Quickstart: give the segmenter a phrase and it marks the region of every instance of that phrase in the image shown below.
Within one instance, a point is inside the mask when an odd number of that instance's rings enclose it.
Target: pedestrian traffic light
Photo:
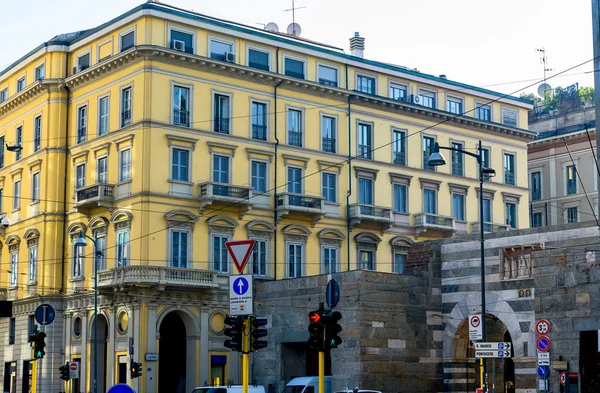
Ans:
[[[131,365],[131,379],[137,378],[141,376],[142,376],[142,363],[133,362],[132,360]]]
[[[224,334],[230,337],[230,339],[224,341],[224,346],[234,351],[243,352],[243,346],[244,330],[243,321],[244,323],[243,317],[239,316],[232,316],[228,315],[225,319],[225,324],[232,327],[225,329]]]
[[[341,338],[338,334],[342,331],[342,327],[339,325],[338,321],[342,319],[341,313],[337,311],[333,311],[326,320],[325,337],[325,347],[329,349],[333,348],[337,348],[342,342]]]
[[[323,311],[319,310],[315,310],[317,311],[312,311],[308,314],[308,318],[310,323],[308,329],[310,336],[308,344],[311,349],[315,349],[319,351],[323,351],[323,341],[324,337],[323,335],[324,325],[323,327],[324,318]]]
[[[46,345],[45,340],[46,336],[46,332],[39,332],[36,337],[33,344],[34,344],[34,359],[39,359],[43,358],[45,354],[45,350],[44,349]]]
[[[70,378],[70,376],[69,363],[66,364],[60,367],[59,368],[61,374],[60,378],[64,381],[68,381]]]
[[[268,342],[260,339],[261,338],[266,337],[268,333],[266,328],[260,328],[261,326],[265,326],[268,322],[267,318],[263,318],[251,317],[251,321],[250,325],[251,331],[251,350],[256,351],[267,347]]]

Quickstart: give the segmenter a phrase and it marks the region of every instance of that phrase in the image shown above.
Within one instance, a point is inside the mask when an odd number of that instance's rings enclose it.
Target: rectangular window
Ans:
[[[233,53],[233,44],[215,40],[210,40],[210,58],[222,61],[226,61],[226,53]]]
[[[0,138],[0,168],[3,168],[4,166],[4,153],[5,141],[5,137],[3,136],[1,137]]]
[[[121,107],[122,111],[121,116],[121,127],[124,127],[132,123],[132,89],[133,88],[129,87],[121,90]]]
[[[338,70],[335,68],[322,65],[319,65],[318,70],[318,80],[320,84],[336,87],[338,86]]]
[[[508,109],[503,109],[502,112],[502,123],[509,126],[513,127],[517,127],[517,115],[518,115],[517,111]]]
[[[490,105],[476,104],[477,108],[476,109],[476,117],[480,120],[487,121],[491,121],[491,107]]]
[[[105,184],[108,182],[107,173],[107,169],[108,161],[107,157],[102,157],[97,160],[97,183],[101,184]]]
[[[262,51],[253,49],[248,49],[248,67],[261,70],[268,71],[270,70],[269,52]]]
[[[184,87],[178,86],[173,86],[173,124],[188,127],[190,126],[190,120],[189,89]]]
[[[284,62],[284,74],[291,77],[301,79],[305,79],[304,66],[305,65],[304,61],[297,60],[285,57]]]
[[[34,152],[40,151],[41,147],[41,116],[39,116],[34,119]]]
[[[81,143],[87,141],[87,106],[83,106],[77,109],[77,143]]]
[[[452,205],[453,217],[458,221],[465,221],[465,199],[464,195],[460,194],[452,194],[452,199],[453,207]]]
[[[33,174],[32,179],[32,202],[39,202],[40,198],[40,173],[38,172]]]
[[[424,189],[423,192],[423,202],[424,212],[430,214],[437,214],[436,191],[434,190],[428,189]]]
[[[337,176],[331,173],[327,173],[323,172],[322,175],[322,195],[325,199],[326,202],[337,203]]]
[[[8,99],[8,88],[6,88],[1,91],[0,92],[0,104]]]
[[[18,209],[20,208],[21,194],[21,184],[20,180],[14,182],[13,202],[13,211],[14,209]]]
[[[447,97],[447,111],[454,114],[462,114],[463,112],[463,107],[462,100],[460,99],[455,98],[451,97]]]
[[[327,116],[322,116],[321,123],[322,131],[321,129],[322,137],[322,150],[325,152],[336,153],[336,148],[337,144],[336,137],[336,118]]]
[[[359,253],[360,257],[359,261],[360,265],[359,268],[365,270],[374,270],[374,251],[360,250]]]
[[[130,149],[120,151],[120,160],[119,181],[122,182],[131,180],[131,153]]]
[[[259,276],[267,276],[267,264],[268,246],[268,242],[265,240],[255,240],[255,244],[252,253],[252,274]]]
[[[263,162],[255,161],[251,161],[251,181],[254,192],[267,192],[267,181],[266,176],[267,164]]]
[[[397,273],[398,274],[404,274],[405,272],[406,267],[407,255],[406,254],[394,253],[393,257],[394,259],[394,263],[393,272]]]
[[[435,143],[435,139],[432,137],[424,136],[423,139],[423,169],[431,171],[436,171],[435,166],[432,166],[428,164],[428,160],[431,155],[432,154]]]
[[[16,328],[16,319],[14,318],[10,318],[9,323],[9,345],[13,345],[15,344]]]
[[[194,50],[193,49],[193,34],[187,33],[173,29],[170,29],[170,49],[172,49],[187,53],[193,54]]]
[[[173,230],[171,232],[171,266],[178,268],[188,268],[188,241],[189,231]]]
[[[333,247],[323,247],[323,269],[322,274],[328,274],[337,272],[337,266],[338,262],[337,261],[338,249]]]
[[[484,148],[482,148],[482,160],[483,168],[490,168],[490,149]],[[488,174],[483,174],[484,181],[489,181],[490,179],[490,175]]]
[[[28,277],[29,283],[35,283],[37,280],[37,247],[33,247],[29,248],[29,261]]]
[[[541,198],[541,172],[532,172],[530,176],[531,198],[533,200],[540,200]]]
[[[302,112],[298,110],[288,109],[288,144],[294,146],[303,147],[302,122]]]
[[[291,193],[300,194],[303,192],[302,187],[302,169],[294,167],[288,167],[287,170],[288,183],[287,184],[287,191]]]
[[[566,209],[566,222],[569,223],[574,223],[579,221],[578,218],[578,208],[576,207],[571,207]]]
[[[292,243],[288,243],[288,278],[297,278],[302,276],[303,248],[303,244]]]
[[[215,94],[214,99],[214,131],[216,132],[228,134],[230,129],[230,100],[229,96],[217,94]]]
[[[88,69],[90,66],[90,54],[88,53],[78,57],[78,66],[80,71],[82,71]]]
[[[357,81],[356,90],[363,93],[374,95],[376,94],[375,85],[375,78],[359,75],[357,77]]]
[[[267,141],[267,105],[263,103],[253,102],[252,103],[251,113],[252,117],[252,139],[262,140]]]
[[[516,204],[512,203],[506,203],[506,224],[512,228],[516,228],[517,226],[517,215]]]
[[[72,259],[73,263],[72,270],[72,278],[80,278],[84,276],[82,271],[84,264],[85,252],[85,248],[82,246],[73,246],[73,257]]]
[[[97,268],[99,272],[106,269],[106,236],[98,236],[96,239],[97,248],[93,249],[96,256],[97,262]],[[95,276],[96,269],[95,262],[93,265],[93,272]]]
[[[129,265],[129,230],[124,230],[126,231],[121,231],[117,233],[117,267],[124,267]]]
[[[575,165],[570,165],[566,167],[566,194],[569,195],[576,194],[577,192],[577,169]]]
[[[542,222],[542,213],[540,212],[536,212],[538,213],[533,213],[532,217],[532,221],[531,226],[534,227],[540,227],[543,225]]]
[[[393,130],[393,163],[399,165],[406,165],[406,156],[405,145],[406,133],[402,131]]]
[[[38,80],[43,80],[45,77],[45,65],[39,65],[35,70],[35,79]]]
[[[372,159],[372,126],[369,124],[358,123],[358,156],[362,158],[368,159]]]
[[[31,335],[33,334],[35,328],[37,328],[35,321],[35,316],[33,315],[29,315],[28,318],[28,334]]]
[[[513,154],[509,154],[505,153],[504,156],[504,180],[505,184],[511,185],[515,185],[515,157]]]
[[[17,92],[23,91],[26,85],[26,78],[24,77],[17,81]]]
[[[11,254],[10,255],[10,270],[9,283],[11,287],[13,287],[17,286],[18,280],[18,253],[13,253]]]
[[[486,223],[491,223],[492,221],[492,215],[491,217],[492,208],[491,210],[492,204],[491,199],[485,198],[483,200],[483,221]]]
[[[229,184],[229,157],[225,156],[215,155],[213,157],[213,182],[225,184]]]
[[[229,269],[228,256],[228,252],[225,243],[229,241],[229,236],[213,235],[212,239],[212,243],[213,269],[221,273],[228,273]]]
[[[22,139],[23,132],[23,128],[24,127],[20,126],[16,128],[16,145],[21,147],[23,146]],[[22,150],[15,152],[15,158],[16,160],[20,160],[22,157]]]
[[[456,176],[464,176],[463,159],[463,153],[456,151],[452,151],[452,174]],[[462,143],[452,142],[451,147],[455,149],[463,150],[464,148]]]
[[[99,100],[99,115],[98,132],[98,136],[104,135],[108,132],[109,126],[109,97],[104,97]]]
[[[392,83],[391,85],[390,83],[390,98],[396,100],[402,101],[406,101],[407,94],[407,90],[406,86],[396,84]]]
[[[420,103],[421,105],[426,107],[435,109],[436,107],[436,93],[432,92],[425,91],[421,91],[420,94]]]
[[[182,181],[187,182],[189,181],[189,152],[188,150],[172,148],[172,180]]]
[[[135,45],[135,31],[132,31],[126,34],[125,34],[120,37],[121,45],[121,52],[125,51],[131,48]]]
[[[407,213],[407,190],[408,192],[407,186],[404,185],[394,184],[393,188],[394,208],[394,212],[398,212]]]
[[[76,177],[75,188],[78,189],[85,187],[86,181],[86,164],[81,164],[76,166]]]
[[[359,191],[359,204],[364,205],[372,206],[374,204],[373,191],[373,182],[371,179],[359,178],[358,184],[359,188],[358,193]]]
[[[0,189],[0,212],[4,212],[3,207],[3,189]]]

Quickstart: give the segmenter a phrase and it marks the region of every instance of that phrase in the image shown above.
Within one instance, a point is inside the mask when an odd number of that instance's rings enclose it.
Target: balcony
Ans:
[[[189,111],[185,110],[174,110],[173,115],[173,121],[175,125],[183,126],[188,127],[190,126],[190,120]]]
[[[82,188],[77,189],[75,193],[75,203],[74,207],[77,212],[87,213],[94,208],[101,207],[112,208],[114,197],[113,191],[115,186],[107,184],[96,184]]]
[[[123,110],[121,114],[121,127],[124,127],[130,125],[132,121],[131,112],[131,110]]]
[[[311,196],[286,192],[277,195],[277,216],[279,221],[284,217],[290,215],[298,215],[307,216],[312,217],[313,225],[322,218],[325,214],[323,207],[323,202],[324,198],[320,196]]]
[[[250,210],[254,202],[252,199],[252,187],[244,186],[239,186],[228,184],[207,181],[199,184],[200,188],[200,212],[203,212],[206,207],[210,205],[219,205],[234,208],[239,212],[240,218],[249,210]]]
[[[531,200],[534,201],[541,200],[541,190],[539,189],[535,189],[531,191]]]
[[[229,134],[229,127],[230,119],[228,118],[219,117],[215,117],[214,122],[214,131],[219,133],[228,134]]]
[[[393,163],[399,165],[406,165],[405,151],[400,151],[398,152],[394,152],[393,155]]]
[[[358,156],[361,158],[363,158],[371,160],[372,158],[372,149],[371,145],[359,145],[358,148]]]
[[[288,132],[288,144],[294,146],[302,147],[302,132],[290,130]]]
[[[453,161],[452,164],[452,174],[456,176],[464,176],[463,162],[457,162]]]
[[[414,226],[416,231],[416,235],[426,232],[437,232],[447,236],[452,236],[455,231],[455,219],[452,217],[443,216],[431,213],[422,213],[415,214],[415,219]]]
[[[162,266],[128,266],[99,271],[98,274],[98,286],[100,290],[120,291],[125,290],[130,287],[139,291],[139,286],[151,287],[155,287],[161,290],[168,288],[179,288],[189,290],[197,290],[217,288],[222,283],[215,271],[183,268],[177,268]]]
[[[377,227],[383,233],[393,225],[392,209],[384,207],[361,204],[350,204],[350,217],[352,226],[371,227]]]
[[[508,225],[484,222],[483,227],[484,225],[484,232],[487,233],[502,232],[510,230],[510,226]],[[471,233],[479,233],[480,229],[479,222],[477,221],[471,223]]]
[[[266,141],[267,140],[266,129],[267,129],[266,125],[264,125],[252,124],[252,139],[262,140]]]
[[[322,150],[325,152],[336,153],[336,140],[335,138],[331,138],[323,137],[322,140]]]

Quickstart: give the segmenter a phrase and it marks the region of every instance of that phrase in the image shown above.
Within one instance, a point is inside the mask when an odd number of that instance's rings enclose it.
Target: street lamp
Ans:
[[[17,144],[11,145],[6,144],[6,147],[8,151],[13,152],[20,152],[22,151],[22,147],[21,144]]]
[[[436,141],[432,153],[428,159],[428,165],[433,166],[439,166],[447,164],[444,156],[440,153],[440,149],[448,150],[464,154],[476,158],[478,163],[480,188],[479,186],[479,221],[480,239],[481,279],[482,319],[481,317],[482,331],[482,341],[486,343],[486,311],[485,288],[485,271],[484,240],[483,199],[483,189],[484,175],[491,177],[495,176],[495,170],[491,168],[484,168],[482,143],[479,140],[478,147],[478,154],[473,153],[459,148],[447,147],[440,147]],[[481,359],[483,370],[483,380],[480,382],[487,392],[487,380],[486,363],[484,359]]]
[[[93,382],[93,392],[97,393],[98,357],[98,307],[98,265],[99,259],[104,253],[98,248],[97,241],[98,240],[84,234],[81,230],[79,236],[74,244],[76,250],[80,247],[86,247],[87,243],[86,238],[92,241],[95,247],[94,268],[94,325],[94,359]]]

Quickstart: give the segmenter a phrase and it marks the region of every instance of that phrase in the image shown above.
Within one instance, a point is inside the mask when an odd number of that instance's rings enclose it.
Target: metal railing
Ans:
[[[393,155],[393,163],[399,165],[406,165],[406,158],[405,153],[404,151],[400,151],[398,152],[394,152]]]
[[[232,185],[228,184],[212,182],[208,182],[200,184],[200,197],[223,197],[235,199],[242,199],[246,200],[250,198],[251,188]]]
[[[288,130],[288,143],[289,145],[302,147],[302,132],[298,131],[296,131]]]
[[[448,217],[435,214],[431,213],[426,213],[421,213],[415,214],[415,226],[431,226],[440,228],[445,229],[453,230],[455,221],[453,217]]]
[[[96,184],[77,190],[76,193],[76,199],[77,203],[88,200],[97,198],[98,199],[102,199],[109,200],[113,199],[113,192],[114,186],[105,184]]]
[[[128,125],[131,124],[132,119],[131,116],[131,110],[126,110],[121,113],[121,126],[123,127]]]
[[[266,125],[264,125],[252,124],[252,137],[253,139],[262,140],[267,140],[267,137],[266,133],[267,129]]]
[[[216,132],[228,134],[229,132],[229,126],[230,120],[229,118],[215,117],[214,122],[214,131]]]
[[[325,152],[336,153],[336,139],[334,138],[323,137],[322,140],[322,150]]]
[[[577,183],[575,182],[567,182],[567,195],[577,194]]]
[[[512,172],[505,172],[504,180],[505,184],[514,185],[515,185],[515,174]]]
[[[370,145],[359,145],[358,148],[358,153],[359,157],[368,159],[372,159],[372,149]]]
[[[325,85],[335,87],[339,86],[338,85],[336,81],[332,81],[327,79],[319,78],[319,83]]]
[[[540,200],[541,198],[541,190],[539,189],[533,189],[531,193],[531,199],[535,201],[536,200]]]
[[[218,285],[216,272],[196,269],[150,266],[128,266],[100,271],[98,273],[98,287],[123,286],[129,284],[171,285],[175,286],[198,287],[215,287]]]
[[[355,217],[363,217],[361,218],[369,217],[378,219],[382,219],[391,220],[391,209],[389,208],[371,205],[361,204],[351,204],[350,207],[350,216],[354,218]]]
[[[456,176],[463,176],[464,174],[463,162],[457,162],[453,161],[452,164],[452,174]]]
[[[298,207],[303,208],[316,209],[321,210],[323,198],[321,197],[314,197],[301,194],[289,193],[283,193],[278,195],[277,205],[279,206]]]
[[[87,127],[80,127],[77,132],[77,143],[81,143],[86,141],[87,139]]]
[[[174,110],[173,115],[173,121],[175,125],[177,125],[189,127],[190,125],[190,112],[186,110]]]
[[[423,169],[431,171],[435,171],[435,166],[429,165],[428,163],[429,155],[423,157]]]
[[[502,224],[490,223],[484,222],[483,226],[484,230],[485,233],[499,232],[506,231],[510,229],[510,226]],[[478,221],[476,222],[472,222],[471,225],[471,232],[474,233],[479,233],[480,229],[480,226]]]

